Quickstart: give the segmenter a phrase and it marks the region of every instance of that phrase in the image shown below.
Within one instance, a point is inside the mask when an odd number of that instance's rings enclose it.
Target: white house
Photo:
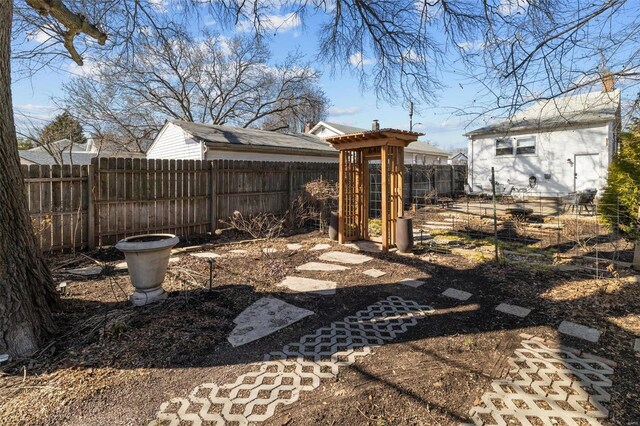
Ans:
[[[530,107],[514,115],[511,119],[468,132],[468,180],[470,184],[486,188],[490,187],[491,167],[495,168],[496,182],[545,196],[558,196],[570,192],[593,188],[600,190],[605,186],[608,166],[618,149],[620,122],[620,90],[610,90],[562,97],[536,103]]]
[[[462,149],[457,149],[452,152],[449,156],[447,160],[447,164],[452,165],[466,165],[468,162],[468,158],[466,150],[466,148]]]
[[[417,141],[412,143],[404,149],[405,159],[405,165],[414,164],[427,165],[436,164],[447,164],[448,153],[426,142]],[[323,139],[334,136],[355,133],[360,133],[368,131],[367,129],[339,124],[331,122],[320,121],[306,132]],[[372,127],[373,130],[379,130],[379,125],[378,120],[373,120]]]
[[[178,120],[172,120],[165,123],[147,151],[147,158],[163,159],[232,160],[259,161],[304,162],[338,162],[338,152],[322,140],[312,135],[304,134],[289,134],[253,129],[240,128],[189,122]]]

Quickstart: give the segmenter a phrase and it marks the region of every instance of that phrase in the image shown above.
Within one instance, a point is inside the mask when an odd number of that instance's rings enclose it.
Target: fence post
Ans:
[[[96,231],[97,224],[95,218],[96,214],[95,199],[95,193],[94,189],[96,180],[97,180],[95,175],[99,169],[97,168],[98,160],[95,156],[91,161],[87,168],[87,188],[86,192],[87,200],[87,244],[89,249],[92,250],[96,248],[96,241],[97,229]]]
[[[214,234],[217,228],[218,214],[217,190],[218,172],[218,160],[214,160],[210,162],[210,226],[211,234]]]
[[[292,224],[294,220],[293,201],[294,203],[294,180],[293,176],[292,163],[287,163],[288,186],[288,201],[289,219]]]
[[[449,196],[452,198],[454,198],[455,194],[455,169],[453,165],[450,165],[450,192]]]
[[[492,195],[493,207],[493,215],[494,233],[494,237],[495,259],[497,263],[499,260],[498,242],[497,227],[497,218],[496,203],[495,180],[494,167],[492,167],[491,170]]]

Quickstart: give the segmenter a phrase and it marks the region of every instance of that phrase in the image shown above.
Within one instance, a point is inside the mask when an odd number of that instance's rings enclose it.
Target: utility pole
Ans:
[[[410,131],[414,130],[413,129],[413,103],[414,102],[410,101],[409,108],[410,127]]]

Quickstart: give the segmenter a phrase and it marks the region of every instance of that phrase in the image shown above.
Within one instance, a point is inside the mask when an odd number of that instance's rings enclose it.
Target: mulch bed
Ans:
[[[524,264],[499,265],[457,255],[427,253],[411,257],[388,254],[371,254],[376,259],[343,272],[297,272],[295,267],[318,258],[320,251],[286,251],[286,243],[300,242],[307,247],[329,241],[317,232],[272,240],[238,244],[226,236],[227,244],[210,250],[226,256],[215,260],[214,277],[209,290],[209,262],[185,253],[170,268],[164,286],[171,296],[162,304],[138,308],[129,305],[127,295],[132,291],[127,274],[111,267],[123,259],[119,253],[107,249],[91,255],[107,266],[99,277],[87,279],[62,275],[63,267],[57,268],[57,279],[68,282],[62,311],[56,315],[61,331],[32,359],[16,360],[0,369],[0,416],[6,424],[43,425],[147,424],[164,400],[184,395],[203,381],[226,383],[248,370],[249,363],[262,361],[262,354],[278,349],[308,332],[353,313],[392,294],[433,306],[441,313],[422,321],[388,345],[373,349],[373,354],[342,370],[335,381],[326,381],[314,392],[303,392],[298,403],[280,407],[266,424],[283,425],[335,424],[340,425],[456,425],[466,421],[469,410],[490,387],[490,381],[505,374],[500,367],[518,345],[521,332],[537,335],[614,360],[618,364],[613,379],[611,410],[612,418],[602,423],[625,425],[640,419],[639,357],[632,350],[632,338],[640,336],[640,285],[633,278],[618,273],[614,279],[577,279],[547,268]],[[246,307],[263,296],[273,296],[317,313],[279,332],[234,349],[225,339],[234,326],[233,319]],[[276,286],[287,274],[338,281],[337,296],[327,297],[290,293]],[[597,345],[560,335],[554,330],[564,318],[604,331]],[[534,309],[526,319],[516,320],[492,310],[501,301]],[[66,255],[51,258],[52,265],[92,266],[88,257]],[[467,303],[439,296],[448,286],[474,293]],[[426,284],[417,289],[394,284],[405,277],[426,280]],[[388,273],[377,280],[361,273],[374,267]],[[269,246],[279,251],[267,255],[262,251]],[[353,251],[335,244],[334,250]],[[230,253],[241,248],[246,254]]]

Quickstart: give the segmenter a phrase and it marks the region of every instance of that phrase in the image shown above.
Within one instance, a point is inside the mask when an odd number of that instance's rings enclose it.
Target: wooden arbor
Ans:
[[[395,245],[396,237],[396,219],[403,215],[403,186],[404,148],[423,134],[392,129],[383,129],[332,137],[327,139],[339,152],[339,243],[368,238],[369,200],[369,161],[381,161],[382,247],[384,251]]]

